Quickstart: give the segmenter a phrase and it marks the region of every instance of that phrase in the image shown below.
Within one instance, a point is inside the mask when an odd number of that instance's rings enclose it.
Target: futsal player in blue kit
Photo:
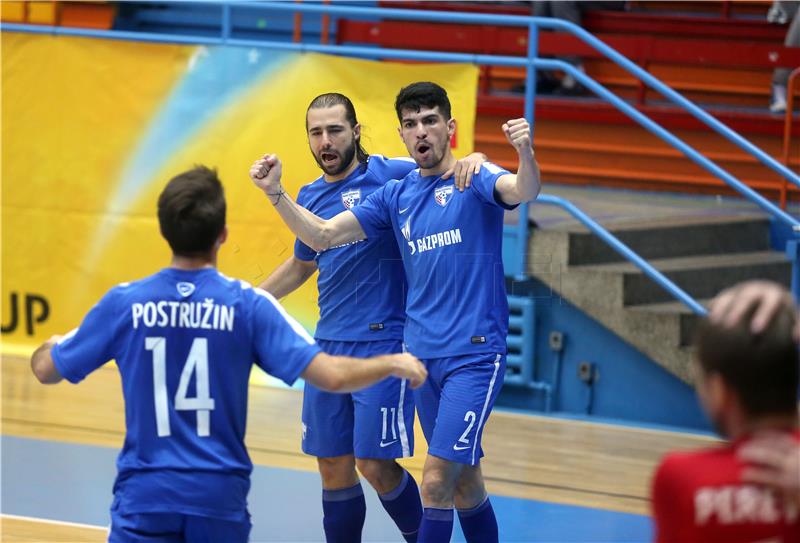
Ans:
[[[520,158],[516,175],[486,162],[463,193],[441,175],[455,162],[448,144],[456,129],[445,90],[434,83],[422,82],[403,87],[395,102],[400,135],[419,168],[373,192],[363,203],[328,220],[314,215],[288,198],[280,185],[281,163],[273,154],[254,163],[250,173],[257,186],[264,191],[286,223],[299,238],[318,251],[392,231],[399,247],[408,283],[407,316],[404,338],[408,350],[423,359],[431,377],[415,394],[416,405],[429,447],[421,490],[424,509],[418,540],[425,543],[449,541],[455,505],[465,537],[471,542],[498,541],[497,522],[486,492],[480,467],[482,432],[504,379],[508,312],[501,255],[503,212],[522,202],[534,200],[540,189],[539,170],[533,152],[530,129],[526,119],[512,119],[501,127]]]
[[[118,470],[111,513],[110,542],[246,542],[251,528],[246,501],[253,467],[244,444],[249,378],[253,363],[289,384],[301,377],[322,389],[343,393],[367,386],[393,375],[418,387],[425,377],[425,368],[410,354],[384,355],[365,360],[327,355],[269,293],[223,275],[216,270],[217,252],[228,235],[225,223],[226,207],[223,188],[214,170],[199,166],[172,179],[158,198],[158,215],[161,232],[174,252],[170,266],[149,277],[112,288],[88,313],[79,328],[62,337],[54,335],[31,356],[32,371],[42,383],[53,384],[65,379],[75,384],[111,359],[117,360],[125,402],[126,435],[117,463]]]
[[[355,466],[376,490],[384,507],[408,543],[416,541],[422,510],[417,483],[394,459],[413,455],[414,402],[405,382],[390,378],[350,395],[328,393],[309,383],[305,383],[302,419],[302,448],[305,453],[317,457],[323,491],[323,525],[328,543],[354,543],[360,540],[366,513],[366,504]],[[318,270],[320,320],[317,324],[315,338],[326,353],[353,356],[366,356],[402,352],[406,286],[401,258],[391,231],[384,234],[317,253],[298,239],[293,254],[259,286],[279,299],[298,288]],[[313,182],[302,187],[297,197],[297,203],[325,219],[356,207],[389,180],[402,178],[418,166],[410,157],[390,159],[380,155],[369,155],[360,143],[361,130],[352,101],[340,93],[326,93],[312,99],[306,114],[306,128],[310,150],[323,174]],[[456,183],[464,185],[486,157],[477,153],[455,164],[452,172]]]

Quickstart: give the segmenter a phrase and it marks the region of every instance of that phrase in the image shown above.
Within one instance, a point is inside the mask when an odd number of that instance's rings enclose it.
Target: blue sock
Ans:
[[[453,524],[454,518],[452,509],[442,509],[429,507],[425,507],[418,535],[418,543],[444,543],[449,542],[452,534]]]
[[[361,536],[366,514],[366,503],[361,485],[358,483],[352,487],[336,490],[323,490],[323,499],[322,503],[324,516],[323,523],[327,543],[361,543]]]
[[[487,498],[479,505],[472,509],[458,510],[458,514],[462,530],[468,543],[498,543],[498,528],[497,521],[488,495]]]
[[[379,496],[383,506],[398,527],[407,543],[416,543],[422,516],[422,505],[416,480],[404,469],[403,477],[400,483],[394,490]]]

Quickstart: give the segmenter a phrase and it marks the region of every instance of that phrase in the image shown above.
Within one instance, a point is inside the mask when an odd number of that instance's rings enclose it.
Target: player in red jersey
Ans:
[[[727,445],[686,453],[672,453],[665,457],[655,475],[652,492],[657,541],[661,543],[674,542],[732,543],[736,542],[785,543],[800,541],[800,511],[794,501],[784,499],[772,489],[741,479],[746,466],[737,453],[762,434],[767,433],[800,443],[800,427],[798,423],[797,396],[800,379],[797,344],[792,334],[796,321],[794,308],[785,303],[777,308],[771,321],[758,332],[753,332],[752,321],[758,308],[750,306],[734,324],[715,319],[703,321],[697,331],[695,339],[696,348],[697,390],[705,409],[718,431],[731,441]],[[734,300],[743,294],[740,287],[727,293]]]

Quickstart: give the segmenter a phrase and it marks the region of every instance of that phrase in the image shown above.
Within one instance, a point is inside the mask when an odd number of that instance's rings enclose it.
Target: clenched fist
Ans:
[[[509,120],[501,126],[508,140],[518,153],[528,152],[532,151],[532,147],[531,132],[529,124],[527,120],[523,118]]]
[[[281,190],[281,178],[282,168],[280,159],[274,154],[268,154],[254,162],[249,171],[249,176],[256,186],[269,195],[272,193],[279,193]]]

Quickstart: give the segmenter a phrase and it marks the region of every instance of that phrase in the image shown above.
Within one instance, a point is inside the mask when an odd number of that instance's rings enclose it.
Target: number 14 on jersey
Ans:
[[[210,411],[214,410],[214,401],[210,396],[208,362],[208,338],[194,338],[189,354],[183,368],[174,400],[174,409],[180,411],[196,411],[197,417],[197,434],[201,437],[206,437],[210,435]],[[145,349],[152,352],[153,364],[153,384],[157,431],[159,437],[166,437],[171,435],[171,430],[169,416],[169,404],[166,380],[166,339],[162,337],[146,337],[145,342]],[[187,397],[188,388],[193,374],[195,374],[196,382],[196,397]]]

